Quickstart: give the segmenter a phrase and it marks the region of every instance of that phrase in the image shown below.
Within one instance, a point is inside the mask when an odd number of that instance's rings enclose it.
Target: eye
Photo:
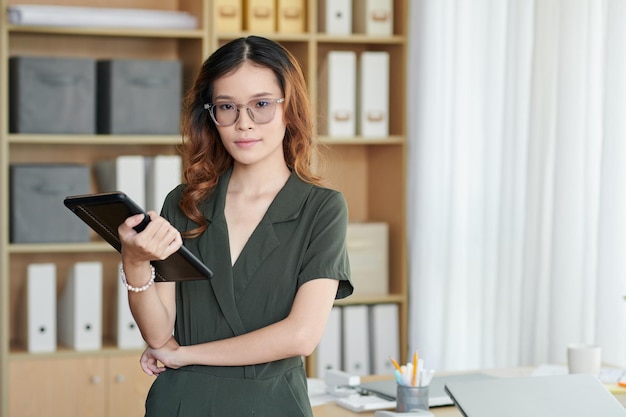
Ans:
[[[266,99],[260,99],[255,102],[254,103],[254,107],[257,108],[264,108],[270,105],[271,104],[270,100]]]
[[[236,109],[236,105],[233,103],[218,103],[216,106],[218,110],[223,111],[231,111],[235,109]]]

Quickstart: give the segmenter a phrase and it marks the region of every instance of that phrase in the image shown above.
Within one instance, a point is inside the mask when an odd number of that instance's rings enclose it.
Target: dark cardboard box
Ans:
[[[11,164],[10,169],[10,239],[12,243],[46,243],[85,242],[90,240],[89,227],[64,206],[65,196],[74,195],[89,194],[90,190],[90,169],[89,165],[71,164]]]
[[[96,130],[96,60],[86,58],[36,57],[16,56],[9,59],[9,130],[14,133],[87,134],[94,134]]]
[[[97,133],[120,134],[178,134],[182,96],[182,66],[180,61],[154,60],[102,60],[97,63],[98,84],[97,89]]]

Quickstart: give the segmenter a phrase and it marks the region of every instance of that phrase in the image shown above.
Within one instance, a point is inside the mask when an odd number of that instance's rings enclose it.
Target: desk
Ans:
[[[374,417],[374,412],[355,413],[332,403],[325,404],[313,407],[313,411],[314,417]],[[515,377],[528,376],[534,368],[530,367],[528,368],[498,369],[488,370],[481,370],[483,373],[498,377]],[[454,406],[447,406],[445,407],[434,407],[428,410],[437,417],[463,417],[462,413]],[[617,399],[626,407],[626,394],[616,395]],[[364,381],[384,378],[388,377],[366,377],[362,378]]]

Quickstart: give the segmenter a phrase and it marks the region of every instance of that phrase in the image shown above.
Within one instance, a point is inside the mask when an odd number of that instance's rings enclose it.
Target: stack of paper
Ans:
[[[84,27],[116,27],[139,28],[177,29],[193,29],[197,27],[197,19],[192,15],[186,12],[161,10],[108,8],[32,5],[12,5],[7,7],[8,20],[10,24],[20,25]]]

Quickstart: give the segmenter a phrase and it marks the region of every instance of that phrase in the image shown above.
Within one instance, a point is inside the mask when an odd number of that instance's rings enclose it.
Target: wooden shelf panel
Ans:
[[[136,145],[149,146],[157,144],[160,145],[179,145],[183,139],[178,135],[109,135],[103,134],[89,135],[55,134],[8,134],[7,138],[8,144],[20,144],[27,145],[31,144],[70,145],[108,145],[123,146]]]
[[[43,353],[29,353],[26,348],[18,344],[11,345],[9,359],[13,361],[30,360],[34,358],[39,359],[73,358],[86,357],[100,357],[125,356],[130,354],[139,356],[144,349],[120,349],[115,345],[113,341],[108,340],[103,342],[103,347],[99,350],[93,350],[79,351],[63,346],[58,346],[56,351]]]
[[[60,35],[80,37],[89,36],[97,37],[150,38],[185,39],[202,39],[206,36],[205,31],[197,29],[167,29],[165,30],[133,28],[110,28],[88,27],[72,27],[42,26],[8,25],[7,29],[11,35],[18,34],[29,34]]]
[[[69,254],[74,253],[104,253],[116,251],[116,250],[104,241],[101,242],[73,243],[28,244],[8,244],[8,250],[10,254],[17,254],[58,253],[56,254],[63,253]]]

